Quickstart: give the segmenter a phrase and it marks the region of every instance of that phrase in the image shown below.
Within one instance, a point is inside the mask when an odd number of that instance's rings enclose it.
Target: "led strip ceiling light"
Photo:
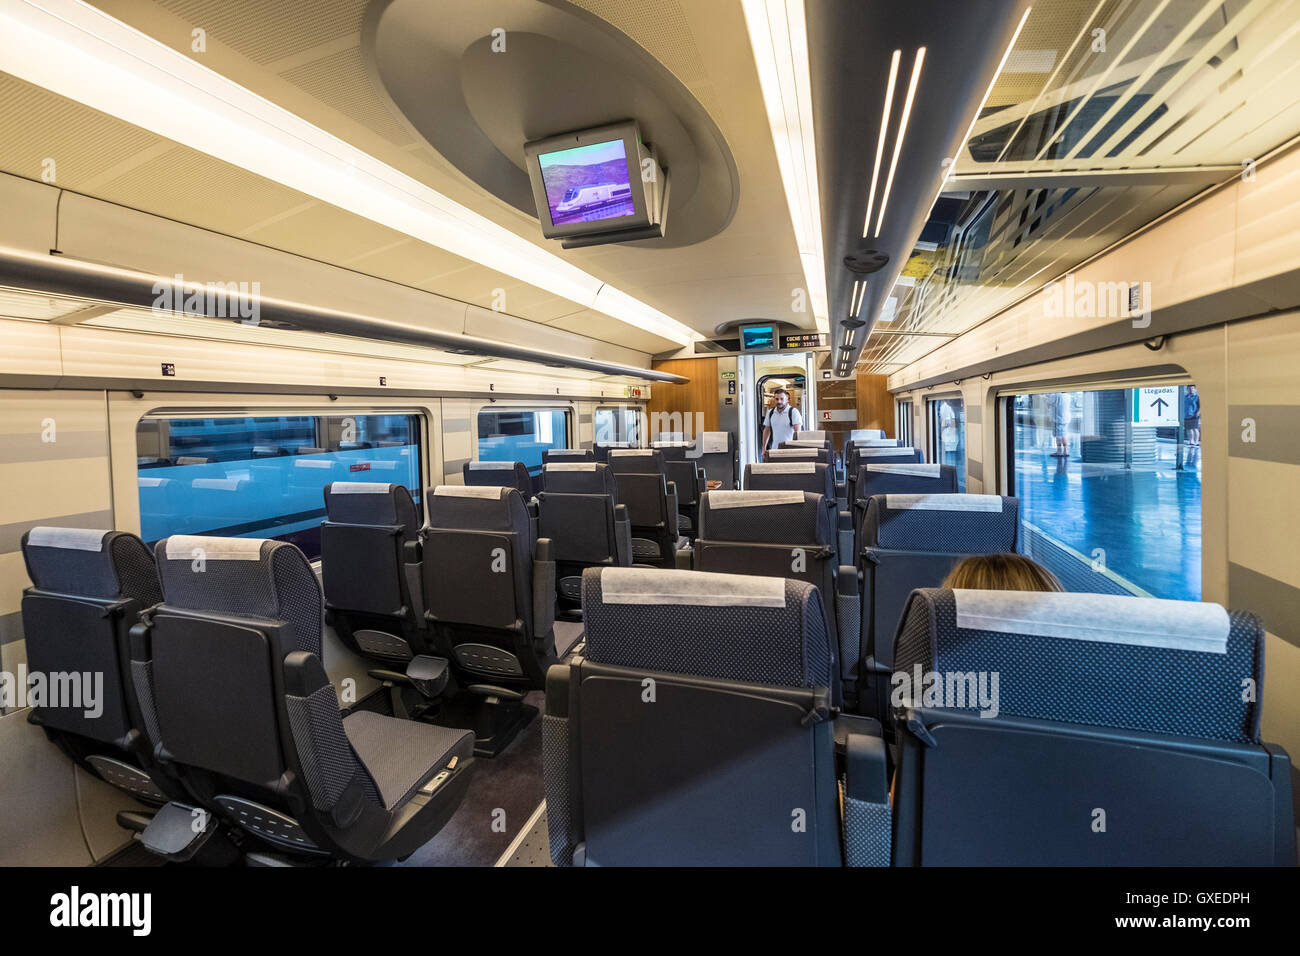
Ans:
[[[803,0],[743,0],[742,4],[801,261],[810,304],[820,331],[828,331],[828,306],[811,99],[806,30]]]
[[[50,91],[258,175],[684,346],[697,337],[687,326],[617,289],[176,51],[79,0],[0,0],[0,70]]]
[[[879,237],[886,211],[890,193],[907,128],[926,52],[926,47],[919,47],[916,51],[908,87],[903,105],[891,160],[883,191],[873,237]],[[902,51],[896,49],[892,55],[890,72],[881,122],[881,127],[864,224],[863,237],[865,238],[870,230],[870,221],[891,112]]]

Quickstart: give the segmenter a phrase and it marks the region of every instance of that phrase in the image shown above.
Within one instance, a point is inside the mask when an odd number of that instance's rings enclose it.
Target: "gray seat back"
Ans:
[[[553,556],[557,566],[557,582],[560,596],[568,609],[580,602],[580,575],[584,567],[602,565],[627,565],[631,559],[630,532],[626,519],[626,509],[616,506],[614,477],[607,465],[593,461],[548,463],[543,469],[543,490],[538,496],[538,536],[551,539]]]
[[[340,637],[363,655],[385,660],[406,660],[429,649],[423,637],[423,597],[421,593],[418,538],[421,520],[409,490],[402,485],[358,482],[333,482],[324,488],[327,519],[321,526],[321,568],[324,598]]]
[[[552,857],[559,865],[838,865],[841,861],[828,689],[834,660],[817,589],[804,582],[774,578],[631,569],[588,569],[582,578],[586,647],[582,656],[548,674],[544,741],[548,818]]]
[[[421,534],[428,621],[453,662],[469,683],[489,681],[541,687],[545,667],[553,660],[552,630],[555,600],[554,565],[549,555],[538,556],[534,526],[522,496],[512,487],[448,485],[431,489],[427,495],[429,525]]]
[[[922,589],[912,594],[897,638],[896,699],[909,717],[900,723],[895,830],[895,863],[937,865],[1136,865],[1149,866],[1294,865],[1296,849],[1289,760],[1279,748],[1259,744],[1261,701],[1242,686],[1262,687],[1264,635],[1259,619],[1209,604],[1112,595]],[[959,793],[940,781],[963,780]]]
[[[515,488],[527,500],[533,496],[533,481],[524,462],[469,461],[462,466],[464,484],[468,486],[493,487],[507,486]]]
[[[732,490],[738,487],[740,475],[738,451],[734,434],[728,431],[708,431],[700,433],[698,445],[699,454],[698,460],[705,472],[706,482],[719,481],[719,490]]]
[[[826,447],[818,446],[796,446],[792,447],[784,443],[780,448],[769,449],[767,456],[767,461],[814,461],[824,464],[829,464],[829,453]]]
[[[601,442],[597,441],[593,443],[593,454],[596,461],[604,463],[608,463],[609,452],[613,449],[633,449],[638,447],[636,443],[627,441],[619,442]]]
[[[136,535],[120,531],[38,526],[22,534],[21,551],[32,586],[23,592],[22,613],[28,673],[48,675],[47,684],[53,689],[56,675],[103,675],[96,704],[93,686],[84,686],[79,699],[49,699],[34,707],[34,720],[48,729],[128,749],[132,732],[146,731],[131,682],[128,632],[143,612],[162,598],[152,554]]]
[[[1019,532],[1019,504],[1016,498],[987,495],[957,494],[893,494],[873,496],[868,502],[858,537],[858,565],[863,582],[861,654],[869,658],[861,669],[868,687],[863,699],[870,714],[887,721],[889,714],[886,704],[887,676],[894,660],[894,637],[908,595],[916,588],[937,587],[956,563],[966,556],[1016,552]]]
[[[800,490],[822,495],[833,507],[834,501],[834,486],[832,474],[829,465],[817,461],[780,460],[768,462],[746,464],[744,484],[746,490]]]
[[[594,453],[591,449],[580,449],[568,448],[558,449],[548,448],[543,450],[542,455],[543,465],[554,462],[567,462],[596,461]]]
[[[663,452],[657,449],[611,448],[608,454],[608,463],[611,469],[616,475],[625,474],[664,474],[664,459]]]

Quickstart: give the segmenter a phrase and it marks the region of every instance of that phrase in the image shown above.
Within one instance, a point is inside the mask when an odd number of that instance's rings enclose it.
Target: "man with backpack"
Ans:
[[[788,391],[778,387],[773,393],[776,404],[767,410],[763,419],[763,432],[761,445],[765,459],[769,448],[779,447],[782,443],[796,438],[803,423],[801,414],[798,409],[790,405],[790,395]]]

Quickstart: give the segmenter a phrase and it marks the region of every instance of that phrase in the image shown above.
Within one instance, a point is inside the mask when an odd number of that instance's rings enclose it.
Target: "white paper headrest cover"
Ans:
[[[804,503],[804,492],[797,490],[777,490],[731,491],[707,491],[709,509],[723,509],[800,504]]]
[[[710,607],[739,606],[780,608],[785,606],[785,579],[759,576],[659,569],[607,568],[601,571],[601,590],[604,603],[644,605],[672,604]]]
[[[110,532],[103,530],[41,526],[30,529],[28,536],[28,546],[56,547],[74,550],[97,552],[102,551],[104,537]]]
[[[501,497],[502,486],[438,485],[434,491],[434,495],[442,497],[470,497],[496,500]]]
[[[1229,615],[1222,606],[1209,603],[1099,594],[1011,591],[954,590],[957,628],[1225,654],[1230,627]]]
[[[885,499],[885,506],[891,510],[919,510],[981,512],[1002,512],[1002,500],[1000,496],[979,494],[886,494]]]
[[[260,560],[262,547],[267,539],[224,537],[212,537],[189,535],[173,535],[167,539],[165,554],[168,559],[179,560],[192,560],[195,556],[195,552],[200,552],[204,559],[217,560],[253,561]]]
[[[866,470],[871,473],[898,474],[921,477],[939,477],[941,473],[941,465],[912,462],[913,463],[883,463],[866,465]]]
[[[389,487],[388,483],[346,482],[335,482],[330,485],[331,494],[387,494]]]

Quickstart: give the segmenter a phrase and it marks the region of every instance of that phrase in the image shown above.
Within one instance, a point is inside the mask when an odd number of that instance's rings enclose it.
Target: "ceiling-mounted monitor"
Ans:
[[[761,323],[741,326],[739,330],[741,352],[772,351],[779,349],[778,330],[776,323]]]
[[[525,156],[544,237],[564,239],[564,248],[663,236],[668,193],[668,172],[660,167],[653,149],[642,142],[636,121],[626,121],[596,128],[563,134],[525,144]]]

